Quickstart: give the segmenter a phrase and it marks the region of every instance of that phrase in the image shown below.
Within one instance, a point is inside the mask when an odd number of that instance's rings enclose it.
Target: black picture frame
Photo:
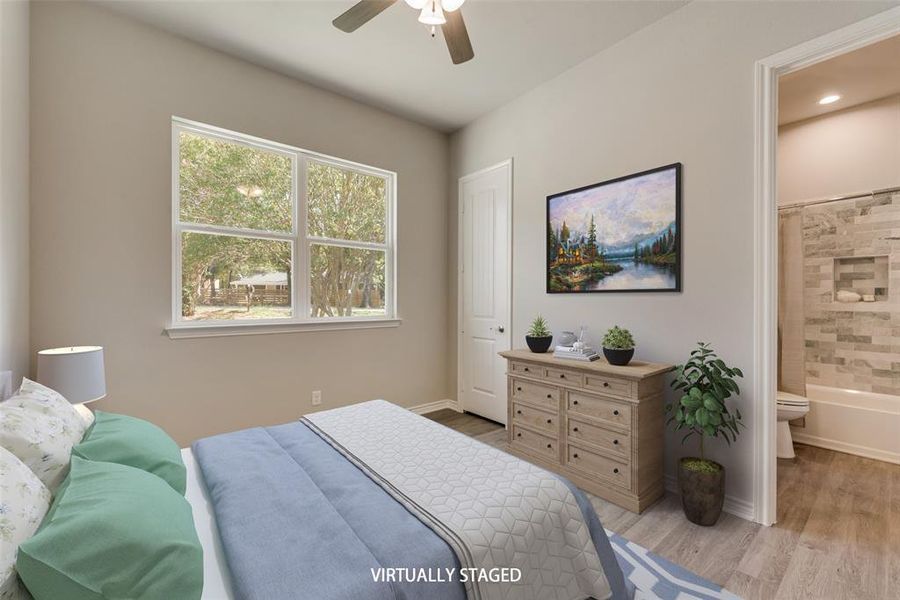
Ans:
[[[682,188],[682,175],[683,167],[682,163],[676,162],[651,169],[556,193],[546,197],[545,260],[546,290],[547,294],[627,293],[680,293],[682,289],[683,257]],[[551,224],[551,206],[554,200],[574,194],[670,170],[675,170],[675,222],[674,243],[675,263],[673,267],[674,286],[670,287],[610,289],[554,289],[551,282],[553,276],[552,269],[554,265],[550,250],[552,225]]]

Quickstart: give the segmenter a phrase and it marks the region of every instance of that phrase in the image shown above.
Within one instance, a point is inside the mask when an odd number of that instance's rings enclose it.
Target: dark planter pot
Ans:
[[[603,351],[604,355],[609,364],[619,366],[625,366],[630,362],[634,354],[634,348],[628,349],[612,349],[603,347]]]
[[[718,471],[712,472],[698,471],[686,468],[683,463],[687,460],[700,460],[690,457],[680,459],[678,474],[678,482],[681,495],[683,510],[688,520],[702,526],[711,526],[715,524],[721,515],[725,494],[725,470],[723,466],[713,461],[706,461],[718,467]]]
[[[552,342],[552,336],[540,337],[535,337],[526,335],[525,338],[529,349],[534,353],[546,353],[550,347]]]

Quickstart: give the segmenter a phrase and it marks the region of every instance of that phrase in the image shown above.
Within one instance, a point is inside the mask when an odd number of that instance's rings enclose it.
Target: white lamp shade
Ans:
[[[466,0],[441,0],[442,7],[445,11],[452,12],[458,10],[463,4]]]
[[[80,404],[102,399],[106,394],[103,348],[98,346],[78,346],[43,350],[38,352],[37,379],[39,383],[56,391],[65,397],[71,404]]]
[[[412,8],[418,10],[422,9],[424,7],[427,0],[405,0],[407,4]]]

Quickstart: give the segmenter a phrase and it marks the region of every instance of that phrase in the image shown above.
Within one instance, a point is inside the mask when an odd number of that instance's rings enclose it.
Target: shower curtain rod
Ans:
[[[873,192],[869,192],[852,194],[824,199],[803,201],[797,202],[777,207],[779,210],[819,205],[839,201],[863,198],[884,193],[892,193],[900,191],[900,186],[871,191]]]

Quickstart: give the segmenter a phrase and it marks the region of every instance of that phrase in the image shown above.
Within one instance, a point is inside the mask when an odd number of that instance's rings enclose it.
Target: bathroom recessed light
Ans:
[[[821,98],[818,102],[819,105],[827,105],[835,102],[839,100],[842,96],[835,94],[827,95]]]

